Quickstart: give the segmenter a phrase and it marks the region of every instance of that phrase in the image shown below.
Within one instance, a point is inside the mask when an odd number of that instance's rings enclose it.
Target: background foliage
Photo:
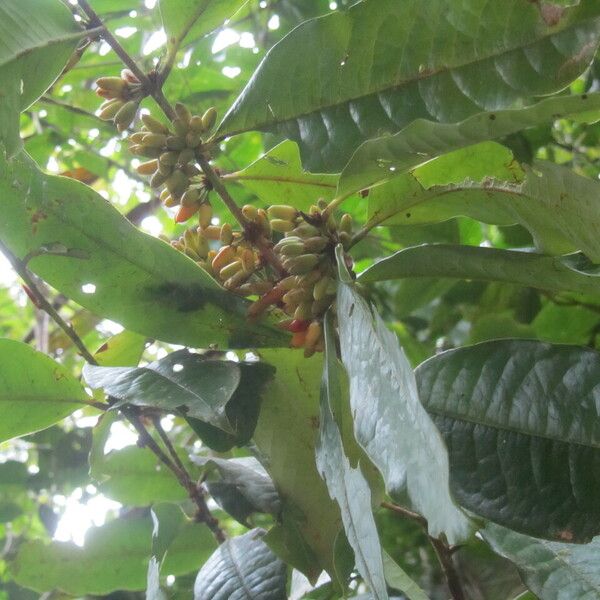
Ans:
[[[245,597],[261,600],[359,598],[506,600],[600,599],[600,236],[600,65],[600,9],[597,1],[371,0],[95,0],[90,3],[102,22],[90,22],[74,1],[6,0],[0,6],[0,241],[6,257],[0,266],[0,598],[212,599]],[[157,238],[178,238],[185,231],[138,173],[124,133],[97,116],[96,78],[119,75],[123,63],[103,36],[103,23],[145,73],[169,73],[161,89],[168,101],[185,103],[195,115],[217,107],[212,163],[237,205],[289,204],[306,211],[321,197],[354,217],[353,278],[338,247],[337,313],[324,318],[325,352],[305,359],[271,316],[249,322],[247,301],[225,290],[193,262]],[[29,284],[34,285],[76,333],[80,347],[50,317]],[[213,191],[215,223],[235,222]],[[140,106],[158,116],[156,102],[148,96]],[[156,456],[171,446],[171,470]]]

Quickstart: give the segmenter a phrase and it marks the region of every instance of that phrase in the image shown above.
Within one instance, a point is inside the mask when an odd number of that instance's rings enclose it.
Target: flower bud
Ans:
[[[185,138],[178,136],[169,136],[166,141],[166,145],[168,149],[178,151],[182,151],[185,147]]]
[[[201,136],[197,133],[193,132],[188,132],[185,138],[186,144],[188,148],[195,148],[201,144],[202,140]]]
[[[181,102],[177,102],[174,107],[177,117],[187,126],[191,120],[192,116],[188,108]]]
[[[103,103],[100,108],[100,111],[98,115],[100,119],[108,121],[113,119],[123,106],[125,104],[119,99],[114,99]]]
[[[215,125],[217,117],[217,112],[215,107],[211,107],[202,115],[202,126],[205,131],[209,131]]]
[[[105,90],[112,93],[114,97],[120,97],[127,87],[127,83],[119,77],[102,77],[96,80],[96,84],[98,89]]]
[[[152,188],[157,188],[164,184],[170,176],[164,174],[157,170],[150,179],[149,183]]]
[[[291,275],[302,275],[312,270],[320,262],[320,256],[316,254],[306,254],[294,257],[284,262],[284,266]]]
[[[187,123],[184,123],[181,119],[177,118],[172,122],[176,135],[181,137],[185,139],[186,134],[187,136],[188,128]]]
[[[352,218],[350,214],[346,213],[344,213],[341,218],[340,221],[339,229],[341,232],[345,232],[349,234],[351,234],[352,230]]]
[[[177,164],[178,158],[178,153],[174,151],[167,151],[169,152],[164,152],[160,154],[159,161],[162,164],[169,166],[173,166]]]
[[[194,152],[191,148],[186,148],[179,153],[178,159],[178,163],[181,164],[185,164],[190,162],[194,160],[195,156]]]
[[[282,256],[288,257],[297,256],[302,254],[306,252],[306,249],[304,243],[300,242],[298,243],[287,244],[281,247],[278,251]]]
[[[195,115],[190,119],[190,123],[189,124],[190,130],[194,131],[196,133],[202,133],[205,131],[202,119],[202,117]]]
[[[330,240],[324,236],[315,236],[304,240],[304,244],[307,252],[313,252],[317,253],[322,251],[328,244]]]
[[[188,186],[189,181],[187,177],[179,170],[175,170],[168,178],[165,183],[166,187],[174,197],[180,197],[184,193]]]
[[[146,146],[152,147],[163,148],[166,144],[167,137],[163,134],[148,133],[144,135],[141,143]]]
[[[128,68],[124,68],[121,72],[121,78],[130,84],[138,84],[141,82],[140,81],[136,75],[129,69]]]
[[[138,107],[138,103],[135,101],[128,101],[121,107],[114,117],[114,121],[117,126],[117,130],[121,132],[128,128],[135,118],[137,111]]]
[[[149,114],[143,114],[141,117],[142,121],[149,131],[153,133],[167,135],[170,133],[168,127],[153,117]]]

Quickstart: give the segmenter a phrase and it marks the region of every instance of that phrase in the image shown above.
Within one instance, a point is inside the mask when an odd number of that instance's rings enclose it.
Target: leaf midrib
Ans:
[[[580,26],[585,21],[577,21],[564,28],[539,37],[534,41],[524,45],[516,45],[503,51],[482,56],[476,59],[449,67],[445,67],[432,70],[423,75],[419,73],[400,82],[392,85],[382,86],[373,90],[335,102],[326,103],[308,112],[296,114],[292,116],[274,120],[252,125],[251,130],[259,130],[276,124],[303,118],[315,113],[337,106],[379,94],[385,91],[408,86],[422,80],[436,76],[443,73],[447,73],[489,60],[496,59],[510,53],[531,48],[555,36]],[[227,137],[233,136],[248,131],[248,126],[240,129],[229,131],[224,135],[215,135],[215,141],[219,141]],[[590,20],[600,20],[600,16],[590,18]]]

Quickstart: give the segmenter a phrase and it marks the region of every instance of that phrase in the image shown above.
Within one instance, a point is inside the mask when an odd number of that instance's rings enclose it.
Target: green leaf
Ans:
[[[484,538],[496,552],[514,562],[519,569],[525,583],[536,595],[545,600],[561,600],[565,598],[581,600],[600,600],[600,568],[598,557],[600,553],[600,538],[596,538],[586,545],[577,545],[546,541],[529,537],[489,523],[482,532]]]
[[[186,490],[180,486],[177,480],[170,470],[161,463],[149,449],[135,446],[129,446],[118,450],[114,450],[104,455],[94,465],[94,475],[99,482],[97,487],[101,493],[114,500],[126,505],[135,506],[147,506],[157,502],[176,502],[185,500],[187,496]]]
[[[406,225],[441,222],[457,216],[464,215],[490,224],[505,225],[520,224],[530,232],[536,245],[543,253],[558,254],[581,250],[596,262],[600,261],[600,243],[596,234],[600,221],[597,198],[600,191],[600,184],[593,180],[576,174],[572,170],[548,162],[536,161],[531,168],[525,167],[525,179],[521,182],[510,182],[487,178],[479,183],[468,180],[459,184],[436,186],[426,189],[411,175],[407,174],[374,189],[373,194],[376,209],[371,214],[370,224],[376,224],[391,216],[387,224]]]
[[[350,381],[350,399],[356,439],[383,476],[388,494],[399,499],[406,489],[413,506],[427,519],[430,535],[438,537],[443,531],[452,543],[466,535],[468,528],[467,519],[454,504],[449,492],[448,457],[442,439],[420,402],[413,371],[395,335],[387,329],[379,314],[370,307],[347,279],[341,250],[338,246],[338,264],[343,282],[338,288],[337,304],[341,353]]]
[[[393,559],[384,549],[383,554],[383,562],[385,577],[388,585],[395,590],[402,591],[409,600],[429,600],[426,594]]]
[[[224,290],[204,271],[192,261],[163,242],[139,231],[102,197],[90,188],[74,180],[42,174],[28,157],[22,154],[11,161],[5,161],[0,152],[0,206],[2,213],[0,224],[0,238],[20,259],[32,252],[34,257],[29,262],[30,268],[54,287],[92,312],[120,323],[129,330],[168,342],[197,347],[207,347],[214,342],[222,348],[288,345],[288,337],[271,325],[251,325],[246,318],[247,302]],[[67,248],[64,255],[43,254],[45,246]]]
[[[335,193],[337,185],[337,177],[333,175],[308,173],[302,169],[298,147],[294,142],[285,141],[272,149],[263,156],[241,171],[224,175],[223,179],[240,183],[243,187],[256,194],[261,203],[268,205],[285,203],[293,206],[300,210],[308,210],[320,197],[330,201]]]
[[[597,383],[600,379],[600,354],[589,349],[523,340],[497,340],[445,352],[424,362],[416,371],[421,398],[444,437],[449,450],[452,493],[465,508],[490,520],[524,533],[561,541],[586,542],[600,532],[600,408]]]
[[[102,595],[118,590],[144,590],[146,586],[147,566],[151,556],[152,521],[149,516],[142,517],[130,516],[112,521],[101,527],[92,527],[86,534],[83,548],[69,542],[44,542],[40,540],[27,541],[20,546],[16,557],[11,566],[11,572],[18,584],[42,592],[57,590],[76,596],[91,594]],[[202,524],[188,523],[181,530],[169,548],[163,567],[169,574],[182,575],[194,571],[209,557],[216,544],[209,529]]]
[[[347,9],[302,23],[271,49],[221,124],[217,134],[224,137],[251,129],[274,130],[299,142],[306,166],[311,170],[336,170],[341,168],[361,142],[384,133],[395,133],[417,118],[426,118],[446,122],[457,121],[477,112],[521,105],[526,98],[558,92],[579,75],[591,61],[599,40],[598,17],[600,10],[595,0],[583,0],[577,7],[565,10],[555,22],[546,22],[539,4],[514,0],[490,4],[482,0],[465,0],[458,5],[451,0],[431,0],[425,5],[418,0],[364,0]]]
[[[120,400],[115,406],[130,404],[141,406],[150,406],[173,411],[180,408],[188,415],[210,423],[226,431],[232,431],[225,413],[225,407],[238,387],[241,379],[240,368],[238,362],[206,359],[202,355],[181,350],[172,353],[162,359],[141,367],[101,367],[93,365],[85,365],[83,373],[88,385],[94,389],[103,389],[109,395]]]
[[[167,34],[167,47],[169,51],[176,50],[182,42],[189,43],[209,33],[231,17],[246,4],[249,0],[160,0],[160,9],[165,30]]]
[[[324,568],[331,575],[335,574],[334,561],[335,540],[342,525],[338,507],[330,498],[325,484],[319,475],[315,462],[315,449],[319,425],[319,384],[322,372],[322,358],[316,355],[309,359],[304,358],[302,352],[290,349],[260,350],[261,359],[276,368],[275,376],[266,388],[258,422],[253,440],[257,447],[261,459],[276,487],[282,502],[281,525],[269,532],[268,544],[275,538],[279,554],[288,553],[283,558],[314,581]]]
[[[100,366],[106,367],[127,366],[136,366],[141,358],[145,347],[146,337],[136,333],[128,331],[124,331],[113,336],[109,339],[95,352],[94,357]]]
[[[577,292],[585,294],[600,294],[600,271],[583,256],[579,254],[566,256],[552,257],[526,251],[515,251],[484,247],[444,244],[426,245],[418,246],[404,249],[376,263],[361,273],[359,279],[360,283],[416,277],[433,277],[488,281],[499,281],[518,284],[544,290]]]
[[[205,483],[210,493],[220,506],[244,525],[248,527],[247,519],[252,514],[257,512],[271,514],[277,518],[281,511],[281,503],[275,486],[265,470],[254,457],[235,458],[229,459],[197,457],[192,456],[193,462],[210,470],[215,469],[220,473],[220,480],[216,481],[210,480]]]
[[[76,23],[67,7],[58,0],[49,0],[42,5],[36,0],[4,0],[0,6],[0,39],[4,41],[0,46],[0,80],[4,83],[0,99],[0,140],[11,156],[22,146],[19,134],[19,113],[35,101],[52,83],[58,76],[81,37],[85,37],[85,32]]]
[[[216,600],[222,598],[230,598],[243,597],[254,600],[281,600],[286,597],[286,565],[276,557],[262,540],[263,530],[255,529],[245,534],[229,539],[220,546],[199,571],[194,588],[194,600]]]
[[[338,194],[348,194],[389,180],[446,153],[488,140],[498,139],[526,128],[545,123],[565,116],[581,114],[600,108],[600,93],[575,96],[562,96],[546,99],[525,108],[481,112],[456,123],[439,123],[419,118],[394,135],[381,137],[367,141],[358,148],[342,172],[338,189]]]
[[[89,399],[80,383],[71,375],[68,369],[23,343],[6,339],[0,339],[0,401],[2,416],[0,420],[0,442],[47,428],[72,413],[86,403]]]
[[[342,437],[336,421],[336,413],[342,405],[342,390],[338,371],[340,367],[338,363],[331,314],[325,318],[325,365],[321,387],[320,412],[320,431],[319,442],[316,449],[316,461],[318,470],[325,481],[331,497],[338,503],[347,538],[354,552],[357,567],[359,572],[377,600],[387,600],[388,596],[383,567],[382,550],[371,506],[371,490],[359,467],[353,468],[345,453]]]

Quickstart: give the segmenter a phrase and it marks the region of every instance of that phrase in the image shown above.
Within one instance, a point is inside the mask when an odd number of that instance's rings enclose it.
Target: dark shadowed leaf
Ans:
[[[457,121],[482,110],[494,110],[519,105],[532,96],[549,94],[563,88],[586,68],[593,56],[599,39],[598,18],[600,9],[594,0],[584,0],[576,7],[566,10],[557,21],[547,22],[538,4],[512,0],[495,3],[467,0],[458,5],[452,0],[429,0],[425,5],[419,0],[364,0],[347,9],[303,23],[272,48],[221,124],[218,133],[224,136],[251,129],[274,130],[300,143],[305,165],[312,170],[339,170],[362,141],[386,133],[395,133],[418,117],[447,122]]]
[[[592,350],[571,346],[552,345],[529,340],[497,340],[449,351],[425,361],[416,371],[421,398],[444,437],[449,451],[451,470],[451,488],[458,501],[472,512],[515,530],[550,539],[573,542],[587,542],[600,531],[600,354]]]
[[[194,587],[194,600],[216,600],[241,597],[250,600],[286,600],[286,565],[274,555],[267,545],[262,540],[263,530],[255,529],[245,534],[231,539],[223,543],[208,560],[199,572]]]
[[[144,367],[101,367],[87,364],[84,368],[84,376],[88,384],[95,389],[103,389],[105,393],[119,400],[119,404],[131,404],[141,406],[152,406],[172,411],[179,409],[189,415],[210,423],[226,431],[232,430],[225,414],[225,407],[240,384],[241,377],[238,362],[206,359],[201,355],[181,350],[172,353],[163,359],[154,362]]]

